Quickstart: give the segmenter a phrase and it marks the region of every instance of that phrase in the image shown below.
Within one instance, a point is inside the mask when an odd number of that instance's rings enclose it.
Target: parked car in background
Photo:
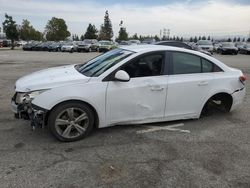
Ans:
[[[61,48],[64,43],[60,42],[55,42],[51,44],[48,46],[48,51],[50,52],[54,51],[52,52],[55,52],[61,51]]]
[[[99,51],[100,52],[106,52],[111,50],[117,47],[116,46],[112,41],[108,41],[104,40],[103,41],[99,41],[99,47],[98,45]]]
[[[236,47],[235,46],[233,42],[225,42],[221,43],[221,46],[217,49],[217,53],[224,54],[230,54],[237,55],[238,53],[238,48]]]
[[[159,41],[161,42],[156,42],[155,45],[173,46],[174,47],[184,48],[186,49],[198,51],[211,56],[211,53],[207,51],[203,50],[198,46],[194,43],[192,46],[183,42],[177,41]]]
[[[212,42],[209,40],[199,40],[197,43],[198,47],[199,47],[203,50],[210,52],[212,55],[213,53],[214,48]]]
[[[235,47],[239,48],[237,49],[239,50],[244,47],[247,43],[245,42],[236,42],[235,45]]]
[[[48,125],[50,131],[59,141],[74,141],[82,139],[91,133],[94,127],[100,128],[117,125],[132,124],[137,124],[169,121],[183,119],[196,119],[211,109],[215,108],[225,112],[233,111],[242,103],[246,92],[245,85],[246,78],[240,70],[229,67],[218,60],[214,58],[198,52],[181,48],[158,45],[134,45],[118,48],[97,57],[84,64],[64,66],[44,70],[30,74],[17,80],[15,87],[15,94],[12,99],[12,109],[16,117],[23,118],[27,117],[31,119],[31,125],[35,126]]]
[[[129,40],[129,43],[132,45],[137,45],[141,44],[140,40]]]
[[[48,51],[49,47],[50,44],[51,46],[52,42],[50,41],[46,42],[43,42],[37,45],[33,48],[35,51]]]
[[[150,39],[145,39],[140,43],[145,44],[153,44],[157,41],[155,39],[149,38]]]
[[[77,43],[75,42],[66,42],[66,43],[62,45],[61,50],[63,52],[71,52],[72,53],[77,51]]]
[[[121,41],[120,40],[119,45],[123,46],[127,45],[131,45],[132,44],[128,41]]]
[[[26,51],[30,51],[35,50],[35,47],[40,44],[40,42],[34,41],[30,42],[26,43],[28,44],[23,45],[23,50]]]
[[[96,39],[84,39],[84,41],[82,41],[78,42],[77,47],[77,51],[80,52],[84,51],[86,52],[99,51],[99,47],[98,42]]]
[[[214,46],[214,50],[212,51],[217,52],[218,48],[222,45],[220,43],[216,43],[212,46]]]
[[[3,39],[2,43],[3,45],[3,47],[11,47],[12,43],[11,44],[11,40],[7,39]]]
[[[28,43],[26,42],[28,41],[21,41],[23,40],[17,42],[17,46],[23,46]]]
[[[244,54],[250,54],[250,43],[245,44],[242,48],[239,49],[239,53]]]

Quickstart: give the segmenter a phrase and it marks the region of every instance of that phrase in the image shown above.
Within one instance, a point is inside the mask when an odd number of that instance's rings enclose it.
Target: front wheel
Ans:
[[[51,132],[57,139],[61,141],[66,142],[76,141],[84,138],[92,131],[94,124],[94,115],[92,110],[86,104],[78,102],[67,102],[69,103],[64,103],[54,108],[51,112],[48,120],[49,128]]]

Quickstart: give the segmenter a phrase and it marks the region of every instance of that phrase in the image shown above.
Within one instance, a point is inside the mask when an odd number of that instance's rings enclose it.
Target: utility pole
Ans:
[[[168,29],[167,32],[167,40],[169,40],[170,36],[170,29]]]
[[[165,27],[163,30],[163,37],[165,41],[166,39],[166,35],[167,29]]]

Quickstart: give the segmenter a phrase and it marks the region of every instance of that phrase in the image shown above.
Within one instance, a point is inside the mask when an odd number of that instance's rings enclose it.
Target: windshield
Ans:
[[[222,46],[225,47],[234,47],[234,44],[229,42],[227,43],[222,43]]]
[[[115,65],[132,54],[134,53],[131,51],[126,50],[122,49],[116,49],[111,51],[97,57],[91,60],[85,64],[78,65],[75,67],[76,69],[77,70],[84,75],[90,77],[97,77],[103,73],[107,70]]]
[[[212,45],[212,42],[207,40],[200,40],[202,41],[198,41],[198,45]]]

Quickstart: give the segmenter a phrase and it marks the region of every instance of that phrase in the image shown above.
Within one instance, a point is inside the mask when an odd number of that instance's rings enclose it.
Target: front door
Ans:
[[[162,52],[155,52],[149,54],[143,55],[127,63],[118,70],[125,70],[129,74],[131,78],[129,82],[110,81],[107,88],[106,109],[106,115],[108,124],[127,123],[135,121],[142,121],[146,122],[148,120],[163,118],[164,114],[167,90],[168,75],[163,75],[163,69],[165,61],[165,54]]]

